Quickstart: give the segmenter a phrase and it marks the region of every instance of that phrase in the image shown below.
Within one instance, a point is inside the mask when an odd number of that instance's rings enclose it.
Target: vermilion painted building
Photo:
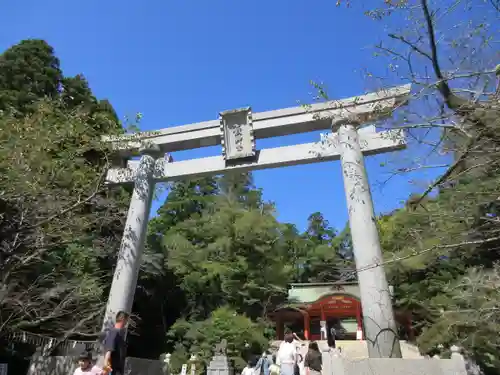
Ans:
[[[306,340],[317,340],[326,339],[326,334],[332,326],[336,329],[338,339],[351,340],[363,340],[363,324],[359,288],[357,282],[346,282],[341,284],[337,283],[312,283],[290,284],[288,292],[288,299],[287,304],[281,306],[271,313],[268,317],[276,323],[277,340],[283,340],[285,328],[290,329]],[[396,313],[396,318],[402,329],[402,332],[406,339],[413,341],[413,334],[411,326],[411,318],[409,314]],[[323,336],[321,326],[325,327]]]

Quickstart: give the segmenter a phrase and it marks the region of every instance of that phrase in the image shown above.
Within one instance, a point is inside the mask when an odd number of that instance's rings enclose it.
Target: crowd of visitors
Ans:
[[[241,375],[320,375],[322,370],[322,355],[317,342],[310,342],[308,348],[307,354],[303,358],[300,348],[306,344],[294,333],[287,333],[276,354],[272,356],[269,351],[264,351],[260,357],[253,357],[249,359],[245,368],[242,370]],[[102,368],[95,365],[92,357],[92,353],[86,351],[80,355],[78,362],[79,366],[74,372],[74,375],[123,375],[126,352],[126,328],[129,320],[129,316],[126,312],[120,311],[116,316],[115,325],[106,332],[103,342],[103,348],[104,364]],[[329,341],[329,346],[334,348],[335,344],[333,339],[333,345]]]
[[[272,356],[268,352],[264,352],[259,359],[252,358],[248,361],[247,365],[243,370],[241,375],[320,375],[322,370],[322,355],[316,342],[310,342],[307,353],[303,359],[300,348],[305,345],[301,339],[296,335],[292,333],[288,333],[281,344],[276,355]]]

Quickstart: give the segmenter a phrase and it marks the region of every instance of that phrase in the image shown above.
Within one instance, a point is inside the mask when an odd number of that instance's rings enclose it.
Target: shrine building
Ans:
[[[286,329],[291,330],[304,340],[324,340],[326,333],[333,327],[337,333],[337,340],[364,340],[364,334],[359,287],[356,281],[341,283],[301,283],[289,284],[287,303],[279,307],[267,316],[276,324],[276,340],[283,340]],[[399,326],[400,337],[413,342],[414,337],[411,325],[411,314],[396,311],[396,320]],[[326,328],[321,329],[322,325]]]

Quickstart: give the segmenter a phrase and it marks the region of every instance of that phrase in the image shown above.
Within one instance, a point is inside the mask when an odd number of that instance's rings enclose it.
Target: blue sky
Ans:
[[[84,73],[97,97],[108,98],[121,116],[143,113],[141,129],[150,130],[217,118],[219,111],[251,105],[255,112],[297,105],[297,101],[312,102],[310,80],[324,81],[332,98],[348,97],[363,93],[367,87],[361,71],[368,66],[372,72],[385,72],[385,65],[373,58],[371,46],[384,36],[384,25],[367,19],[359,9],[336,8],[334,0],[265,0],[243,1],[232,0],[192,1],[155,0],[145,1],[90,0],[82,1],[52,0],[3,0],[0,9],[0,49],[4,50],[21,39],[42,38],[52,45],[61,61],[65,75]],[[278,218],[304,229],[307,217],[312,212],[321,211],[334,227],[341,229],[347,220],[345,198],[339,163],[316,164],[255,172],[255,184],[263,189],[265,198],[276,203]],[[400,206],[413,189],[421,190],[436,171],[429,170],[412,177],[399,176],[382,185],[392,170],[379,164],[395,157],[390,154],[367,158],[367,166],[377,212],[386,212]],[[279,139],[270,139],[257,143],[260,148],[319,140],[319,134],[306,134]],[[220,153],[219,147],[173,154],[177,160]],[[163,202],[156,201],[155,209]]]

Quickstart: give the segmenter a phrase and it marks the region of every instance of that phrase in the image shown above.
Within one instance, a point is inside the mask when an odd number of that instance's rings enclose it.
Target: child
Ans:
[[[89,352],[84,351],[79,357],[78,361],[79,367],[76,368],[73,375],[99,375],[103,374],[103,370],[97,366],[93,365],[92,360],[92,354]]]
[[[246,366],[243,370],[241,374],[242,375],[256,375],[255,372],[254,367],[253,369],[251,361],[248,361]]]

